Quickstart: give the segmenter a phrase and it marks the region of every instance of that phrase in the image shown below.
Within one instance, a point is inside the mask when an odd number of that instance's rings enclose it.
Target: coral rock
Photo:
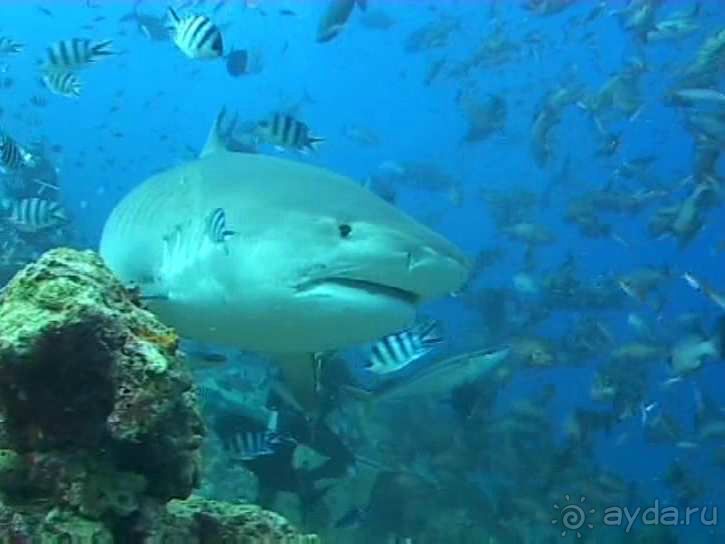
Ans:
[[[199,484],[201,446],[205,431],[190,372],[177,355],[178,336],[142,307],[134,293],[122,286],[94,253],[60,249],[49,252],[17,274],[0,293],[0,542],[177,542],[186,544],[218,542],[315,543],[299,534],[283,518],[253,506],[208,501],[195,498],[184,501],[170,499],[186,499]]]
[[[14,451],[62,449],[108,451],[117,453],[122,462],[121,469],[142,474],[147,479],[149,492],[162,499],[187,496],[198,482],[198,451],[205,430],[198,411],[190,373],[175,356],[177,338],[174,332],[141,307],[129,291],[120,284],[95,254],[64,249],[51,251],[19,273],[4,290],[0,299],[0,402],[9,426],[7,430]]]

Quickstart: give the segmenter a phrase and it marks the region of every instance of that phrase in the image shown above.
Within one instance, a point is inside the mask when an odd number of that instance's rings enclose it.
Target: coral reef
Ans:
[[[142,307],[136,295],[122,286],[94,253],[57,248],[23,270],[0,292],[0,539],[21,542],[291,542],[300,536],[283,518],[247,505],[229,504],[188,497],[199,484],[202,442],[205,431],[190,373],[176,355],[178,336]]]
[[[300,535],[284,517],[253,505],[225,503],[197,497],[192,497],[186,500],[173,500],[166,505],[163,512],[155,515],[154,530],[146,538],[146,542],[205,542],[223,543],[227,542],[252,543],[319,544],[319,539],[313,535]]]

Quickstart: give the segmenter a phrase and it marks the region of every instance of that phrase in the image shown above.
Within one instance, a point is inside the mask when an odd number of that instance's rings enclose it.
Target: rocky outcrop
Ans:
[[[266,527],[263,542],[284,542],[274,538],[298,535],[293,528],[271,514],[254,507],[187,499],[200,480],[200,447],[205,433],[190,372],[176,355],[179,337],[143,308],[136,296],[119,283],[94,253],[60,249],[51,251],[19,273],[0,293],[0,539],[88,542],[155,542],[155,535],[170,533],[177,536],[163,542],[218,542],[204,535],[211,532],[237,540],[235,535],[247,536],[248,522],[257,528]]]

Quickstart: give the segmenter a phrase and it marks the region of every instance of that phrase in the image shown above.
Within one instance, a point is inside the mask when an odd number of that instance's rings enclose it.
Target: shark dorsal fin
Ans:
[[[212,154],[226,151],[226,147],[220,133],[220,129],[221,123],[226,114],[226,110],[224,107],[215,119],[208,134],[206,142],[199,156],[200,159]]]

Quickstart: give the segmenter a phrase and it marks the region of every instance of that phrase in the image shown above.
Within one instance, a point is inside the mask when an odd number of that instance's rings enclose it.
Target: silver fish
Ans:
[[[439,398],[448,394],[457,387],[473,381],[491,372],[507,359],[510,352],[510,346],[502,346],[494,348],[483,349],[462,354],[437,362],[433,362],[413,375],[373,392],[362,392],[354,389],[350,390],[354,395],[365,400],[372,400],[378,402],[405,400],[418,397]]]

